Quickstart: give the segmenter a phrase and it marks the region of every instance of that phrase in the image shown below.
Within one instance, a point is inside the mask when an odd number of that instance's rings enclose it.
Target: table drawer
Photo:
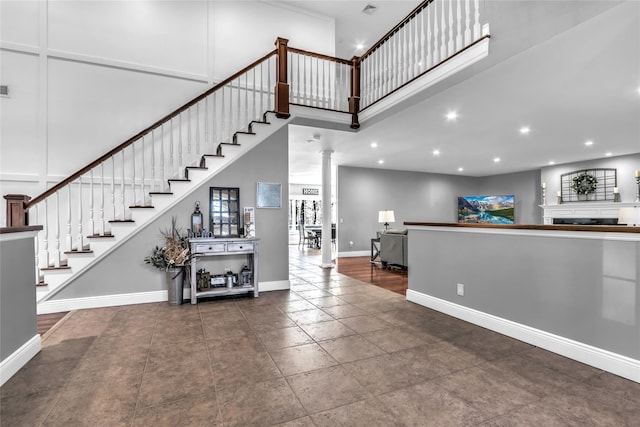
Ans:
[[[229,243],[227,246],[227,251],[230,252],[242,252],[253,251],[253,243]]]
[[[195,252],[198,253],[218,253],[225,252],[225,244],[223,243],[213,243],[211,244],[198,244],[197,243]]]

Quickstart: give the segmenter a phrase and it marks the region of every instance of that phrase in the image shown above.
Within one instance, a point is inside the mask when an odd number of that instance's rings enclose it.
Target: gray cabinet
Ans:
[[[259,281],[258,256],[259,238],[190,238],[191,260],[190,282],[191,286],[191,303],[196,304],[198,298],[228,295],[233,295],[253,292],[254,297],[259,297]],[[239,281],[237,285],[230,287],[213,288],[206,290],[198,290],[197,283],[197,277],[198,263],[207,257],[243,256],[242,255],[246,256],[246,264],[252,271],[252,278],[249,284],[243,284]]]

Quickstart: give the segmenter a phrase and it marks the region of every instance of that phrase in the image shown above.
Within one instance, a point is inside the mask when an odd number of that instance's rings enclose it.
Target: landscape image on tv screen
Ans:
[[[496,196],[470,196],[458,197],[458,223],[480,223],[503,224],[514,224],[514,195],[498,195]]]

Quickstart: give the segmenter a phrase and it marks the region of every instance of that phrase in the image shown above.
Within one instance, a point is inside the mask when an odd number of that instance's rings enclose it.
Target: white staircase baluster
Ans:
[[[187,155],[188,157],[187,162],[188,162],[191,156],[190,155],[192,151],[191,149],[192,147],[191,145],[192,141],[191,120],[191,108],[190,106],[187,110],[187,124],[186,122],[187,130]]]
[[[271,74],[271,70],[275,65],[275,58],[274,56],[272,62],[274,63],[269,65],[267,68],[267,77],[268,75],[267,87],[269,91],[268,94],[268,104],[270,108],[268,109],[273,109],[274,107],[274,101],[272,101],[272,91],[276,90],[272,86]]]
[[[479,19],[480,11],[479,12],[480,7],[479,0],[474,0],[474,28],[473,30],[474,40],[478,40],[480,38],[481,34],[481,27]]]
[[[457,29],[456,36],[456,51],[462,50],[463,46],[462,23],[462,11],[461,13],[462,5],[462,0],[456,0],[456,8],[457,14],[456,19],[457,17],[456,28]]]
[[[115,184],[115,156],[111,156],[111,168],[112,172],[111,183],[111,192],[112,210],[112,214],[111,218],[112,220],[116,220],[116,205]]]
[[[34,240],[35,272],[36,285],[40,282],[41,273],[40,275],[40,242],[39,244],[40,236],[40,232],[36,232]],[[36,204],[30,212],[29,210],[30,224],[40,224],[38,217],[38,204]]]
[[[427,69],[426,58],[427,58],[426,54],[425,37],[425,19],[427,15],[428,11],[428,6],[421,11],[420,16],[420,34],[419,39],[420,37],[419,48],[419,66],[420,64],[419,73]]]
[[[43,226],[44,234],[44,238],[43,240],[44,246],[45,264],[44,262],[45,267],[50,267],[50,263],[49,240],[49,223],[48,206],[49,198],[44,199],[44,228]]]
[[[315,85],[316,89],[315,94],[316,106],[320,107],[321,105],[320,88],[320,69],[319,71],[320,63],[320,59],[316,57],[316,70],[315,74],[316,80]]]
[[[448,42],[448,56],[454,55],[453,54],[455,50],[454,38],[453,17],[453,8],[454,0],[449,0],[449,12],[448,19],[449,17],[448,23],[449,27]]]
[[[465,46],[469,45],[471,42],[471,7],[470,0],[465,0],[465,21],[464,40]]]
[[[218,138],[219,124],[217,120],[217,98],[218,90],[212,94],[212,117],[213,115],[212,129],[211,150],[208,152],[215,153],[215,144]]]
[[[234,126],[231,133],[229,142],[233,142],[232,140],[233,134],[243,126],[241,112],[242,114],[241,103],[241,97],[242,93],[241,88],[241,75],[237,79],[237,99],[236,126]]]
[[[180,165],[184,164],[183,159],[183,148],[182,127],[182,113],[179,114],[178,125],[178,157]],[[173,117],[172,120],[172,127],[173,125]]]
[[[207,97],[203,100],[204,104],[204,114],[203,118],[204,124],[204,136],[203,147],[202,151],[198,150],[198,157],[206,151],[207,144],[209,140],[209,117],[208,113],[209,107],[208,108],[209,101],[209,97]],[[179,168],[185,165],[181,164],[177,164]]]
[[[439,2],[434,0],[433,4],[434,10],[434,31],[433,35],[434,49],[433,66],[437,65],[440,61],[439,37],[439,29],[438,6]]]
[[[104,189],[104,161],[100,165],[101,176],[100,185],[100,234],[105,235],[106,228],[105,227],[105,220],[104,213],[105,209],[104,204],[105,200]]]
[[[78,222],[77,247],[78,251],[83,251],[84,249],[83,221],[83,206],[82,199],[83,201],[82,195],[83,191],[82,176],[78,178],[79,191],[78,196]]]
[[[56,200],[55,223],[55,248],[54,267],[61,267],[61,261],[60,238],[60,206],[59,191],[56,191],[55,196],[56,194]]]
[[[252,103],[253,109],[252,120],[258,120],[258,110],[256,100],[256,68],[252,68],[252,99],[253,99]]]
[[[71,191],[72,183],[67,184],[67,226],[66,243],[66,247],[67,251],[72,251],[73,249],[72,223],[72,208],[71,203],[72,197]]]
[[[248,73],[249,72],[245,73],[244,100],[244,104],[243,115],[244,119],[241,123],[241,128],[242,130],[246,130],[246,126],[248,125],[249,120],[248,115],[249,117],[249,110],[250,112],[248,101],[249,100],[248,93]]]
[[[426,24],[427,28],[426,39],[424,46],[426,53],[426,60],[425,69],[430,69],[433,64],[432,37],[432,25],[431,23],[432,7],[427,7],[426,10],[427,15],[426,18],[427,23]]]
[[[121,167],[121,194],[122,220],[127,220],[126,198],[125,193],[125,155],[126,149],[121,150],[121,160],[122,158]],[[81,181],[80,184],[81,186]],[[82,190],[82,185],[81,188]]]
[[[140,168],[141,172],[140,187],[140,192],[142,196],[142,201],[141,205],[147,205],[146,201],[147,199],[146,195],[147,193],[145,189],[146,181],[145,158],[146,160],[145,153],[145,139],[146,135],[143,135],[141,139],[140,138],[141,145],[140,149],[141,153],[141,161]],[[135,157],[134,162],[135,164]]]
[[[446,5],[443,0],[440,10],[441,14],[440,21],[440,62],[447,58],[446,41],[446,33],[447,27],[446,29],[445,9]]]
[[[173,122],[174,120],[170,119],[168,124],[169,140],[170,159],[171,167],[173,171],[180,169],[182,165],[181,159],[175,159],[174,146]],[[175,162],[175,167],[173,166]],[[143,158],[144,160],[144,155]]]
[[[90,170],[89,197],[89,228],[92,236],[96,234],[95,231],[94,208],[94,196],[93,173],[93,169]]]
[[[232,81],[229,85],[229,121],[228,132],[225,136],[225,142],[231,142],[231,137],[233,133],[233,128],[235,127],[234,114],[234,102],[233,85]]]
[[[196,130],[195,145],[195,151],[196,157],[200,152],[200,102],[196,103],[196,113],[195,111],[196,117],[195,128]],[[190,159],[189,164],[192,163]]]
[[[264,90],[265,92],[264,84],[263,63],[261,63],[260,66],[260,106],[259,113],[261,114],[267,111],[268,108],[265,108],[264,99]]]
[[[151,144],[151,165],[150,163],[151,171],[151,182],[149,188],[149,192],[155,191],[156,183],[156,164],[155,145],[152,137]],[[143,187],[142,200],[141,205],[146,205],[146,199],[147,191]],[[133,162],[134,178],[135,176],[135,146],[133,143],[132,147],[133,151]],[[153,130],[150,134],[153,135]]]
[[[225,136],[225,129],[227,126],[227,122],[225,119],[226,114],[225,97],[225,89],[226,85],[221,88],[222,95],[221,106],[221,138],[216,142],[221,142],[224,140]],[[214,146],[214,152],[212,153],[215,153],[216,146],[215,148]]]

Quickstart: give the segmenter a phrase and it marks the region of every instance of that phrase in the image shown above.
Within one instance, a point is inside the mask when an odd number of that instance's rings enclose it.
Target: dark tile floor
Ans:
[[[319,258],[301,256],[297,249],[291,249],[291,291],[263,293],[258,299],[242,298],[173,307],[163,303],[74,311],[45,337],[42,352],[1,388],[0,426],[10,426],[312,426],[640,426],[640,385],[405,301],[401,295],[317,267]]]

